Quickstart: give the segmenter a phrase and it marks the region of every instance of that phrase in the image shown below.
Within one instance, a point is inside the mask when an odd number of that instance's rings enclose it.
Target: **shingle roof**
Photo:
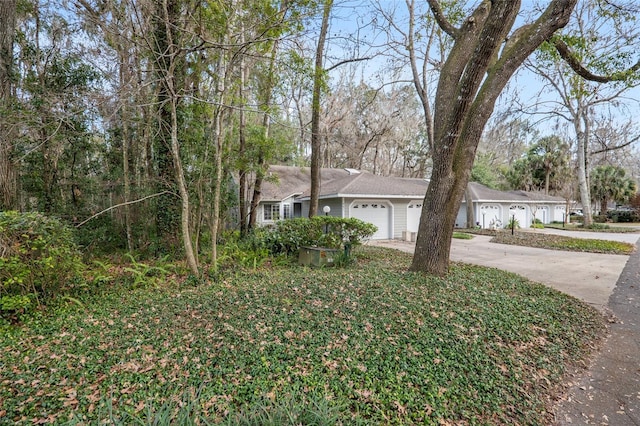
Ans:
[[[328,198],[338,196],[360,196],[362,195],[379,197],[383,196],[388,197],[417,197],[422,198],[426,193],[428,182],[422,179],[391,177],[385,177],[373,174],[363,171],[363,172],[346,176],[338,179],[326,181],[323,179],[320,191],[320,197]],[[310,196],[310,190],[308,188],[302,195],[304,198]]]
[[[320,198],[330,198],[340,196],[401,197],[406,198],[423,198],[429,182],[423,179],[376,176],[366,171],[358,172],[354,170],[321,168],[321,179]],[[268,177],[264,182],[262,189],[262,201],[279,201],[292,196],[306,198],[310,197],[310,167],[275,166],[269,166]],[[489,188],[479,183],[469,182],[469,188],[473,200],[481,202],[518,202],[529,203],[538,201],[564,203],[564,198],[552,196],[537,192],[513,191],[500,191]]]
[[[498,202],[525,202],[529,203],[538,201],[562,203],[565,202],[564,198],[545,194],[540,192],[512,191],[500,191],[489,188],[477,182],[469,182],[469,190],[474,201],[487,202],[493,201]]]
[[[323,168],[321,174],[320,197],[327,198],[334,196],[365,195],[375,197],[383,196],[418,197],[422,198],[426,192],[428,182],[422,179],[403,178],[378,176],[365,171],[360,172],[355,170]],[[268,177],[264,182],[262,189],[262,201],[280,201],[293,195],[305,197],[310,197],[310,168],[306,167],[276,166],[269,166]]]
[[[310,180],[310,167],[299,167],[272,165],[268,169],[267,178],[263,183],[262,188],[262,201],[280,201],[291,196],[295,196],[300,195],[309,190]],[[335,180],[349,175],[349,171],[342,169],[334,169],[325,168],[321,169],[322,182]]]

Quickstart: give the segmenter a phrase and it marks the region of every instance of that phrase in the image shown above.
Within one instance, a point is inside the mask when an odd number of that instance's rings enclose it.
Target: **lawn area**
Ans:
[[[564,230],[568,231],[585,232],[595,232],[618,233],[639,233],[638,224],[614,223],[605,223],[607,224],[596,223],[591,227],[584,228],[581,223],[573,223],[564,225],[556,223],[545,224],[544,227]]]
[[[629,255],[635,250],[635,245],[630,243],[597,239],[588,239],[578,238],[549,234],[538,234],[534,232],[524,231],[518,231],[511,235],[511,232],[503,231],[495,234],[491,241],[497,243],[542,248],[546,249],[598,253]]]
[[[562,390],[563,377],[583,362],[598,344],[605,328],[602,315],[582,302],[544,286],[496,269],[455,264],[445,279],[407,272],[410,255],[382,248],[361,247],[356,251],[357,263],[342,269],[314,269],[273,265],[255,270],[232,269],[219,272],[214,283],[195,285],[172,282],[148,286],[117,279],[76,298],[77,302],[64,305],[0,332],[0,423],[133,424],[205,424],[365,424],[549,424],[552,399]]]

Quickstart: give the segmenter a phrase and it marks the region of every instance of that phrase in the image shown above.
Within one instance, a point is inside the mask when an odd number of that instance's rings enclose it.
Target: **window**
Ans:
[[[283,219],[289,219],[292,217],[291,212],[291,205],[289,204],[283,204]]]
[[[273,204],[265,204],[263,207],[263,220],[266,221],[275,221],[280,219],[280,205],[277,203]]]

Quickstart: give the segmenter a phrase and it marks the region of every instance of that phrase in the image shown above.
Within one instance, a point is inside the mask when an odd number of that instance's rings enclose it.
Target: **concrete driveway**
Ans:
[[[604,309],[629,256],[561,251],[500,244],[490,242],[491,237],[477,235],[469,240],[453,239],[450,260],[496,268],[516,273],[537,282],[542,283],[580,299],[600,310]],[[544,229],[536,232],[567,234],[573,237],[623,241],[634,243],[638,240],[639,234],[626,234],[559,231]],[[373,244],[394,248],[413,253],[416,244],[395,240],[377,241]]]

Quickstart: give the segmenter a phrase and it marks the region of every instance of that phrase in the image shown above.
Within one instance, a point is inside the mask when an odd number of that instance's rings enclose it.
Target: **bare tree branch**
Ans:
[[[329,72],[338,67],[345,64],[350,63],[364,61],[372,59],[374,57],[368,57],[356,58],[346,59],[341,61],[325,69],[326,72]]]
[[[634,143],[639,140],[640,140],[640,135],[638,135],[631,140],[620,145],[617,145],[613,147],[610,147],[603,143],[605,147],[605,148],[599,150],[593,151],[590,152],[591,155],[603,153],[621,149],[630,145]]]
[[[634,73],[640,69],[640,60],[627,70],[615,73],[609,76],[603,76],[594,74],[583,66],[573,53],[571,51],[568,45],[557,36],[553,41],[554,46],[560,55],[576,73],[587,80],[601,83],[605,83],[615,81],[622,81],[626,79],[629,74]]]
[[[148,199],[166,194],[170,194],[177,195],[170,191],[164,191],[162,192],[146,196],[140,199],[126,202],[111,206],[110,207],[99,212],[93,215],[92,216],[76,225],[77,229],[91,220],[107,212],[116,208],[137,203]]]
[[[445,17],[440,4],[437,0],[428,0],[429,5],[436,20],[439,26],[449,35],[455,39],[459,33],[459,29],[452,25]]]

